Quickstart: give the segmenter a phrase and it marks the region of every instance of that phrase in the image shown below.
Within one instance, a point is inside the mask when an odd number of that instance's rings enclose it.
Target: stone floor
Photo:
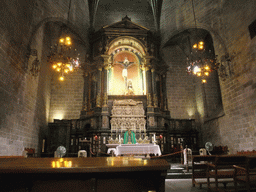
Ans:
[[[201,190],[199,186],[193,187],[192,184],[192,179],[166,179],[165,186],[165,191],[167,192],[171,191],[169,192],[207,192],[207,187],[208,186],[204,185]]]
[[[185,178],[187,179],[166,179],[165,186],[165,191],[168,192],[207,192],[207,185],[202,185],[202,186],[201,190],[199,186],[192,187],[192,181],[191,177],[190,179]],[[232,192],[230,191],[234,192],[234,185],[230,183],[229,183],[226,190],[224,190],[224,186],[221,186],[221,183],[220,186],[223,190],[223,191]],[[215,184],[211,184],[212,188],[214,185]],[[255,192],[255,189],[254,191],[251,192]]]
[[[188,172],[186,166],[183,165],[179,163],[170,163],[170,170],[167,171],[167,175],[165,185],[166,192],[207,192],[207,186],[206,184],[202,185],[202,189],[198,186],[193,187],[192,184],[192,165],[189,165],[189,167]],[[232,184],[228,184],[227,187],[232,189],[234,192]],[[206,179],[202,179],[205,181],[206,181]],[[214,184],[210,184],[213,186],[214,186]]]

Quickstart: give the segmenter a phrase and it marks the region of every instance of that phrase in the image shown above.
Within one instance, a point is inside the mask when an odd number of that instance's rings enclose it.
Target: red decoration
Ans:
[[[97,140],[98,138],[97,134],[96,136],[95,134],[94,139]]]
[[[161,134],[160,136],[159,136],[161,140],[163,137]]]

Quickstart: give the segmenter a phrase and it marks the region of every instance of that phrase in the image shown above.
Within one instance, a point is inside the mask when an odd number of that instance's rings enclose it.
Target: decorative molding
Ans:
[[[101,107],[101,97],[99,93],[96,98],[96,107]]]
[[[155,125],[155,120],[153,116],[150,116],[148,119],[149,126],[154,127]]]
[[[147,95],[147,107],[154,107],[152,105],[152,101],[151,94],[149,92]]]
[[[102,127],[109,127],[108,124],[109,124],[109,120],[108,116],[102,116]]]
[[[154,102],[154,107],[157,108],[158,106],[158,99],[156,94],[155,93],[153,98]]]
[[[103,107],[108,107],[108,94],[106,93],[104,94],[103,103]]]
[[[128,129],[132,129],[135,133],[137,129],[137,131],[144,132],[146,128],[145,111],[144,112],[142,101],[135,101],[131,99],[126,99],[128,100],[114,100],[113,105],[112,112],[111,127],[112,131],[123,132],[121,131],[125,131]]]

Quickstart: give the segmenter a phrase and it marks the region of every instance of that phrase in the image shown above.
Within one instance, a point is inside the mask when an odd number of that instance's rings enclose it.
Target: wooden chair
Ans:
[[[250,156],[252,157],[247,157],[247,159],[245,167],[234,165],[235,170],[234,173],[234,179],[235,191],[239,191],[239,189],[245,189],[246,187],[247,192],[249,192],[253,190],[253,189],[256,190],[256,156]],[[238,187],[238,184],[240,184],[242,185]]]
[[[220,186],[219,188],[219,183],[223,183],[225,190],[228,183],[234,183],[234,166],[232,165],[244,166],[246,162],[246,156],[234,155],[220,155],[216,156],[214,162],[212,163],[208,163],[207,170],[207,185],[209,190],[211,190],[211,188],[210,183],[211,185],[210,179],[213,178],[214,178],[214,180],[215,186],[212,188],[216,190],[221,190]]]
[[[192,184],[194,188],[196,186],[194,185],[199,185],[201,189],[203,184],[207,184],[207,177],[206,173],[207,169],[207,165],[208,161],[209,163],[215,160],[215,155],[193,155],[192,160]]]

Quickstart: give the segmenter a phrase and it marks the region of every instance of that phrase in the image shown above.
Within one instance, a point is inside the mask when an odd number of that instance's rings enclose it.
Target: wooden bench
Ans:
[[[207,185],[209,190],[214,189],[219,191],[222,189],[219,187],[219,183],[221,183],[224,185],[224,189],[226,189],[227,182],[228,183],[234,183],[234,165],[243,166],[245,165],[246,161],[246,156],[236,155],[220,155],[222,156],[217,155],[214,160],[213,163],[208,163],[207,170]],[[213,178],[214,180],[215,186],[212,188],[210,184],[211,184],[210,179]]]
[[[235,191],[239,191],[239,189],[245,189],[249,192],[254,189],[255,191],[256,189],[256,156],[247,157],[247,158],[245,167],[234,165],[235,170],[234,173],[234,179]],[[238,187],[238,184],[242,184],[242,185]]]
[[[196,184],[197,185],[201,185],[200,186],[201,189],[203,184],[207,184],[207,177],[206,173],[207,169],[207,162],[211,162],[215,160],[215,155],[193,155],[192,160],[192,184],[194,188]]]

